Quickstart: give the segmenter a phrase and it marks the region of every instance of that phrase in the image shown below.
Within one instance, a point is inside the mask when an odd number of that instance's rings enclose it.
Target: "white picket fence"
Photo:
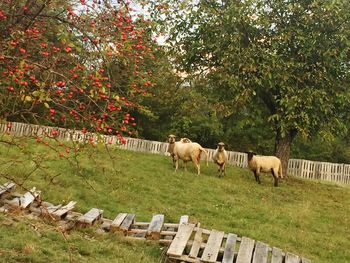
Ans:
[[[71,130],[67,129],[14,122],[11,123],[11,128],[9,128],[8,123],[0,124],[0,133],[6,133],[17,136],[42,137],[51,136],[53,130],[58,133],[55,139],[79,142],[93,141],[94,142],[102,142],[113,145],[117,144],[121,148],[134,151],[165,155],[170,155],[167,151],[169,143],[131,138],[125,138],[126,142],[124,145],[120,144],[117,136],[105,135],[99,135],[92,133],[84,133],[78,130]],[[300,159],[290,159],[288,165],[288,174],[304,178],[322,180],[344,184],[350,184],[350,164],[341,164],[325,162],[311,161]],[[239,167],[246,168],[247,166],[247,156],[245,153],[232,151],[228,151],[228,163]],[[213,149],[207,149],[209,154],[209,160],[211,160],[215,150]],[[202,155],[202,160],[206,157]]]

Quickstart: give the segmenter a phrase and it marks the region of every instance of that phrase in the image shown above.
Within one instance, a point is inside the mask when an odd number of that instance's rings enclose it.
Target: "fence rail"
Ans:
[[[83,133],[83,131],[60,128],[13,122],[0,124],[0,133],[6,133],[17,136],[42,137],[47,136],[51,136],[55,133],[55,138],[61,140],[81,142],[89,141],[98,142],[98,141],[110,144],[118,144],[119,140],[117,136],[105,135],[99,135],[92,133]],[[350,184],[350,164],[341,164],[325,162],[312,161],[300,159],[290,159],[288,165],[288,174],[294,175],[303,178],[322,180],[344,184]],[[134,151],[165,155],[170,155],[167,151],[169,143],[164,142],[152,141],[133,138],[126,138],[126,143],[120,145],[120,148]],[[228,151],[228,163],[239,167],[246,168],[247,166],[247,156],[245,153],[232,151]],[[215,150],[213,149],[207,149],[209,154],[209,160],[211,160]],[[202,159],[206,158],[202,154]]]

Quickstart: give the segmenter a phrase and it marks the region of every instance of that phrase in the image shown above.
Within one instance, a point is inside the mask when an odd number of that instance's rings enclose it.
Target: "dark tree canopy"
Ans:
[[[306,137],[321,133],[325,136],[331,136],[346,131],[346,122],[349,111],[350,49],[350,2],[341,0],[333,1],[276,0],[272,1],[217,1],[213,0],[199,1],[163,1],[153,2],[154,16],[162,22],[163,27],[169,34],[169,39],[182,70],[201,78],[205,78],[208,83],[206,92],[214,97],[225,106],[224,111],[227,117],[242,108],[266,109],[264,117],[267,125],[271,125],[275,133],[275,153],[282,158],[285,167],[289,158],[290,146],[297,133]]]

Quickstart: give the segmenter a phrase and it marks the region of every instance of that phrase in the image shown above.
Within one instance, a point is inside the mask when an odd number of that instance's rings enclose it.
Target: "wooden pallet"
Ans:
[[[199,224],[189,223],[189,218],[187,215],[181,216],[177,223],[165,223],[165,217],[161,214],[154,214],[150,222],[140,222],[136,221],[136,214],[120,213],[112,220],[103,217],[103,210],[93,208],[84,214],[72,211],[76,203],[71,201],[66,205],[56,205],[40,200],[40,192],[34,188],[23,195],[18,193],[12,193],[11,190],[15,187],[14,184],[8,183],[0,186],[0,201],[5,205],[0,208],[0,212],[7,212],[12,209],[25,210],[37,216],[42,216],[51,219],[57,223],[60,231],[68,231],[78,227],[85,227],[94,226],[104,231],[119,232],[123,234],[127,239],[146,241],[155,241],[169,246],[167,253],[168,258],[174,261],[182,262],[243,263],[311,263],[311,261],[290,253],[283,253],[281,249],[270,247],[265,243],[251,239],[247,237],[239,237],[235,234],[231,233],[225,234],[223,231],[202,229]]]
[[[178,231],[167,252],[167,256],[175,261],[182,262],[208,262],[215,263],[219,262],[226,263],[310,263],[311,261],[290,253],[283,253],[282,250],[275,247],[271,248],[265,243],[245,237],[240,238],[236,234],[230,233],[226,234],[222,231],[214,230],[208,230],[197,227],[193,224],[184,224],[180,226]]]

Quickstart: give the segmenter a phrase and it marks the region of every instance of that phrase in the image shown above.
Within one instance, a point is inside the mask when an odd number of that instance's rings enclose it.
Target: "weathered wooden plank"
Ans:
[[[106,218],[102,218],[102,223],[100,227],[102,229],[105,231],[108,231],[106,232],[110,231],[110,226],[112,222],[112,220]]]
[[[286,253],[285,259],[285,263],[300,263],[300,260],[299,256],[295,255],[291,253]]]
[[[190,258],[190,257],[186,255],[183,255],[179,257],[169,257],[177,260],[176,261],[176,262],[185,263],[201,263],[202,261],[200,259],[196,258]]]
[[[181,256],[191,235],[193,230],[195,226],[194,224],[185,224],[185,223],[180,225],[177,233],[167,252],[167,255],[177,257]]]
[[[78,222],[84,224],[92,225],[96,222],[102,217],[103,212],[104,211],[96,208],[92,208],[86,213],[78,218]]]
[[[188,223],[189,219],[189,216],[187,215],[182,215],[180,218],[179,224]]]
[[[11,207],[19,207],[20,205],[20,197],[16,197],[10,200],[5,199],[4,202],[6,204]]]
[[[224,232],[219,231],[215,230],[212,230],[210,235],[209,236],[207,243],[202,255],[201,260],[205,262],[216,262],[219,252],[222,242],[224,236]]]
[[[0,213],[8,213],[8,209],[3,206],[1,207],[0,208]]]
[[[159,239],[159,244],[163,245],[170,246],[171,242],[172,244],[172,239]]]
[[[149,239],[156,240],[160,238],[160,233],[162,229],[164,221],[164,215],[162,214],[158,214],[153,216],[147,231],[147,238]]]
[[[73,201],[70,201],[67,205],[59,207],[57,208],[59,209],[55,209],[55,207],[49,207],[47,208],[49,213],[50,214],[56,219],[60,219],[65,217],[70,210],[74,209],[75,205],[77,202]]]
[[[58,227],[60,230],[60,231],[64,232],[69,231],[73,229],[75,227],[76,223],[75,221],[71,221],[63,220],[58,222]]]
[[[222,263],[232,263],[234,259],[234,255],[235,247],[237,239],[237,236],[238,235],[229,233],[227,237],[226,243],[225,246],[223,258]]]
[[[126,217],[127,215],[127,213],[119,213],[113,221],[110,226],[110,229],[113,231],[118,230],[120,226]]]
[[[255,243],[255,241],[251,239],[246,237],[242,237],[242,239],[238,253],[236,263],[251,263],[253,251]]]
[[[127,214],[127,215],[120,226],[119,229],[124,232],[127,232],[130,228],[134,221],[135,217],[135,215],[133,214]]]
[[[283,257],[282,250],[278,248],[274,247],[272,249],[272,258],[271,263],[282,263],[283,261]]]
[[[253,263],[267,263],[268,257],[268,252],[269,248],[267,244],[263,243],[264,242],[257,241],[256,244],[253,257]]]
[[[177,232],[173,229],[169,228],[171,229],[167,228],[169,229],[165,231],[166,230],[161,231],[160,234],[160,235],[169,236],[175,236]]]
[[[177,223],[164,223],[164,227],[167,228],[178,228],[179,226],[179,224]]]
[[[198,229],[195,234],[194,239],[189,255],[189,257],[193,258],[197,258],[199,251],[201,247],[202,241],[202,229]]]
[[[311,261],[309,259],[303,258],[301,259],[301,263],[311,263]]]
[[[148,222],[136,222],[136,220],[133,224],[134,227],[138,227],[142,228],[147,229],[150,223]]]
[[[33,187],[30,191],[25,193],[21,198],[20,196],[20,207],[24,209],[28,207],[40,194],[40,191],[37,191],[35,187]]]
[[[11,182],[8,182],[2,185],[0,185],[0,196],[7,192],[9,192],[15,188],[15,184]]]
[[[53,205],[53,204],[49,206],[43,206],[41,207],[43,211],[43,213],[50,214],[51,214],[56,211],[62,207],[62,204],[57,205]]]

